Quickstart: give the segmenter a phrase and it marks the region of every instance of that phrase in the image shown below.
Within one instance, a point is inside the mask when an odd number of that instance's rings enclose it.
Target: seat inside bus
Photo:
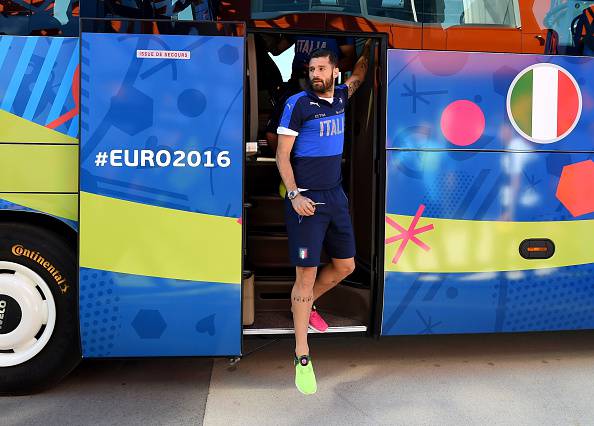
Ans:
[[[243,328],[252,330],[277,329],[293,329],[290,307],[290,294],[295,278],[295,268],[289,263],[288,242],[284,216],[284,200],[279,191],[280,177],[275,160],[275,145],[267,139],[267,125],[276,108],[283,108],[282,94],[289,78],[293,56],[291,49],[276,57],[269,53],[263,38],[268,34],[254,33],[248,35],[248,63],[249,113],[246,140],[253,143],[246,151],[245,170],[245,239],[244,276],[254,275],[254,323]],[[374,150],[378,150],[378,86],[375,80],[377,63],[374,48],[366,81],[351,98],[346,111],[345,140],[342,169],[344,190],[348,197],[355,234],[357,251],[355,272],[316,302],[316,306],[331,327],[368,326],[371,314],[373,249],[377,233],[374,229],[375,199]],[[352,37],[349,41],[355,44],[354,63],[361,53],[366,37]],[[342,71],[336,84],[344,82],[351,73]],[[329,258],[323,253],[322,264],[329,262]],[[250,152],[256,145],[257,141],[257,152]]]

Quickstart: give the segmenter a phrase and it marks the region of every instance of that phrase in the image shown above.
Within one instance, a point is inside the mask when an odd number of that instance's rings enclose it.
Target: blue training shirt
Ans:
[[[348,89],[346,85],[335,86],[333,103],[320,99],[313,91],[304,91],[292,96],[286,101],[284,111],[276,133],[297,136],[291,155],[291,163],[298,188],[316,190],[326,190],[334,188],[341,183],[341,165],[344,141],[345,119],[345,109],[348,99]]]

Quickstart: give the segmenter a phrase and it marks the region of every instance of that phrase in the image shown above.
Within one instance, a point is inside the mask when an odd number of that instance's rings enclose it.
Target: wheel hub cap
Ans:
[[[7,334],[15,330],[21,321],[22,315],[22,311],[17,301],[13,298],[5,294],[0,294],[0,334]]]
[[[10,262],[0,261],[0,322],[0,367],[7,367],[24,363],[39,353],[48,343],[55,327],[56,317],[55,301],[49,287],[41,277],[34,271],[22,265]]]

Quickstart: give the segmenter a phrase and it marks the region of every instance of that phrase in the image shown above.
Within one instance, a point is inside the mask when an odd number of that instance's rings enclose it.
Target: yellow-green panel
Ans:
[[[45,145],[9,144],[0,146],[0,192],[67,192],[74,193],[78,192],[78,145]]]
[[[426,251],[413,241],[409,241],[397,263],[393,263],[395,255],[403,240],[388,243],[385,248],[385,271],[402,272],[452,273],[530,270],[594,263],[594,251],[591,243],[594,239],[594,220],[554,222],[522,222],[480,221],[421,218],[416,228],[421,228],[432,224],[434,229],[415,235],[419,240],[429,246],[430,250]],[[522,241],[530,238],[548,238],[555,243],[555,253],[552,258],[544,260],[527,260],[520,256],[519,247]],[[410,216],[390,215],[387,216],[407,229],[414,218]],[[396,236],[399,232],[390,226],[386,226],[386,239]]]
[[[56,131],[35,123],[3,110],[0,110],[0,142],[25,143],[51,143],[78,144],[77,139]]]
[[[0,194],[0,198],[22,206],[58,217],[75,221],[78,220],[78,194]]]
[[[80,227],[80,267],[138,275],[186,280],[237,284],[241,282],[241,256],[242,228],[237,219],[176,210],[137,203],[81,192],[80,197],[81,208]]]

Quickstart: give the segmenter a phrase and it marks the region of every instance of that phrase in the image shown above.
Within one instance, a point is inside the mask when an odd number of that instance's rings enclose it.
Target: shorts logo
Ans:
[[[308,258],[308,249],[306,248],[299,248],[299,258],[303,260]]]

